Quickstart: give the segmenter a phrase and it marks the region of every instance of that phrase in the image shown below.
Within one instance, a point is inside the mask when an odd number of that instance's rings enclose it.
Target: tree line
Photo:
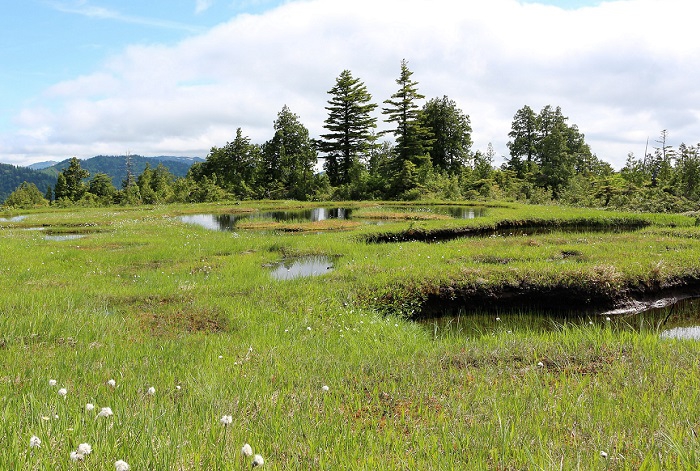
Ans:
[[[667,144],[668,132],[663,130],[653,151],[638,159],[630,153],[624,168],[618,171],[592,153],[583,133],[556,107],[548,105],[538,112],[526,105],[515,112],[508,137],[509,156],[500,168],[494,168],[495,153],[490,143],[484,151],[472,149],[470,117],[447,96],[424,100],[406,60],[401,62],[396,92],[382,102],[380,112],[389,129],[377,133],[376,104],[364,83],[347,69],[341,72],[329,92],[323,133],[315,140],[296,114],[285,105],[274,120],[272,138],[257,145],[238,128],[232,141],[211,149],[204,162],[194,163],[185,177],[175,178],[162,164],[154,169],[149,166],[137,177],[128,172],[120,189],[115,188],[106,174],[89,175],[75,158],[59,175],[54,189],[42,195],[29,184],[22,184],[6,201],[5,206],[38,205],[152,204],[176,202],[201,202],[233,199],[361,200],[366,199],[414,200],[421,198],[456,199],[500,199],[544,203],[553,201],[576,205],[657,211],[696,210],[700,199],[700,146],[681,145],[677,150]],[[323,172],[315,172],[318,159],[323,161]],[[392,140],[382,138],[391,134]]]

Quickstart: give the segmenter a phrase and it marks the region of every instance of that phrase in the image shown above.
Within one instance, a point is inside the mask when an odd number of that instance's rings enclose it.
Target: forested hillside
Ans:
[[[0,201],[4,201],[8,196],[24,182],[33,183],[42,193],[46,193],[49,186],[53,189],[55,187],[58,174],[69,166],[70,158],[51,166],[37,170],[26,167],[22,167],[4,164],[0,164]],[[126,156],[108,156],[100,155],[81,161],[81,167],[93,175],[100,173],[108,175],[115,187],[120,188],[127,175]],[[176,177],[184,177],[193,163],[204,160],[197,158],[164,156],[150,157],[145,157],[137,155],[129,156],[132,173],[136,175],[142,174],[148,164],[155,168],[160,162]]]

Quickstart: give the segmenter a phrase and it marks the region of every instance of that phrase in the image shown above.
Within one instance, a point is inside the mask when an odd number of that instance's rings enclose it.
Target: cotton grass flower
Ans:
[[[152,386],[148,388],[147,393],[149,395],[155,395],[156,391],[154,387],[153,388]]]
[[[108,385],[113,388],[116,387],[116,381],[113,379],[109,379],[107,382]]]
[[[92,451],[91,445],[88,443],[81,443],[78,447],[77,452],[83,455],[89,455]]]
[[[262,456],[258,454],[257,453],[254,457],[252,464],[253,467],[262,466],[263,466],[264,462],[264,460]]]
[[[329,391],[329,386],[325,385],[323,385],[321,389],[325,392]]]
[[[603,451],[601,451],[600,454],[601,457],[607,459],[608,455],[607,452]]]
[[[73,450],[70,454],[70,459],[75,462],[84,460],[84,455],[78,452],[74,451]]]
[[[90,412],[94,410],[95,408],[94,404],[91,403],[87,403],[85,406],[85,410],[88,412]]]
[[[30,448],[39,448],[41,445],[41,440],[40,438],[36,436],[32,436],[30,439],[29,444]]]
[[[110,407],[103,407],[98,414],[97,417],[109,417],[113,415],[113,412]]]
[[[58,395],[65,397],[67,394],[67,389],[65,388],[60,388],[58,391]]]
[[[57,381],[54,379],[50,379],[48,382],[49,386],[51,387],[55,387],[57,385]]]
[[[230,425],[232,422],[232,416],[230,415],[223,415],[220,420],[220,423],[225,426]]]
[[[242,447],[241,451],[242,455],[247,456],[251,456],[253,455],[253,451],[251,446],[247,443]]]
[[[124,460],[119,460],[115,462],[115,470],[118,471],[127,471],[131,468],[130,467]]]

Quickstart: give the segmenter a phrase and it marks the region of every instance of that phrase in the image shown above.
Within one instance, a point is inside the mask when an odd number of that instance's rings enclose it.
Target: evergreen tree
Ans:
[[[472,144],[471,135],[472,130],[469,117],[458,108],[455,102],[444,95],[442,98],[435,98],[430,100],[424,105],[421,116],[423,126],[429,129],[434,139],[430,152],[431,161],[434,167],[452,174],[456,174],[469,163],[470,155],[470,149]]]
[[[400,75],[396,82],[399,86],[399,90],[383,103],[389,106],[382,108],[382,113],[386,115],[385,122],[392,123],[396,126],[394,130],[389,132],[393,133],[396,141],[395,146],[396,161],[395,170],[399,173],[405,173],[404,162],[410,162],[418,169],[430,163],[429,153],[433,142],[429,131],[421,122],[421,109],[417,102],[425,97],[417,92],[417,83],[411,79],[413,72],[409,70],[407,62],[404,58],[401,63],[401,70]]]
[[[313,169],[317,159],[317,155],[309,136],[308,129],[301,124],[297,115],[291,112],[285,104],[274,123],[275,136],[262,146],[262,160],[260,180],[262,186],[263,196],[275,198],[292,198],[301,200],[305,199],[312,194],[314,181],[313,176]]]
[[[87,191],[88,186],[82,181],[90,176],[90,172],[82,168],[79,159],[72,157],[69,162],[69,166],[61,171],[63,178],[62,182],[57,181],[56,188],[56,199],[66,198],[73,202],[78,202]],[[60,196],[59,193],[59,185],[60,187]]]
[[[108,204],[112,203],[117,191],[113,184],[110,176],[104,173],[96,173],[89,182],[89,193],[95,196],[104,204]]]
[[[26,209],[42,206],[48,206],[49,202],[48,200],[44,198],[40,191],[34,183],[29,183],[25,181],[5,200],[4,205],[10,207]]]
[[[254,182],[255,172],[259,162],[259,147],[250,143],[250,139],[242,134],[242,130],[238,127],[235,139],[221,148],[213,147],[202,166],[201,174],[210,177],[216,175],[220,186],[224,187],[239,197],[250,197],[252,192],[251,188]]]
[[[534,111],[527,105],[517,111],[513,119],[511,130],[509,136],[512,140],[507,143],[510,153],[510,159],[506,164],[506,168],[515,172],[521,178],[531,170],[532,164],[535,159],[537,152],[537,144],[538,140],[537,131],[537,117]]]
[[[324,128],[330,132],[321,135],[321,139],[318,144],[319,150],[326,154],[324,168],[332,186],[336,186],[350,183],[353,168],[359,166],[362,158],[367,156],[374,145],[375,137],[372,131],[376,126],[376,118],[371,117],[370,113],[376,108],[376,104],[371,103],[371,97],[365,85],[358,78],[354,78],[349,70],[344,70],[336,80],[336,84],[328,93],[333,96],[327,103],[328,117],[325,121]]]

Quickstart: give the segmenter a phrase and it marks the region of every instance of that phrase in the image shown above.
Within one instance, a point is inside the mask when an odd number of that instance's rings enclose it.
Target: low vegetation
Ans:
[[[481,218],[414,217],[442,213],[424,204],[334,203],[327,206],[353,209],[353,219],[324,223],[264,221],[217,232],[183,222],[178,216],[197,214],[255,214],[271,209],[304,209],[312,203],[268,201],[235,205],[216,204],[36,210],[0,215],[0,279],[6,288],[0,296],[0,407],[3,432],[0,436],[0,469],[114,469],[117,461],[134,469],[246,469],[255,461],[270,469],[692,469],[700,467],[698,342],[661,338],[656,330],[619,329],[601,319],[575,326],[553,321],[555,328],[547,331],[496,322],[498,300],[508,297],[521,307],[545,299],[571,307],[619,304],[642,295],[663,296],[669,289],[695,287],[700,279],[700,230],[691,216],[627,213],[505,203],[482,206]],[[468,308],[485,307],[480,331],[466,335],[415,322],[413,318],[436,314],[429,308],[449,300]],[[279,261],[320,254],[333,261],[333,269],[320,276],[275,280],[267,267]],[[47,240],[47,232],[80,235],[80,239]],[[455,236],[428,243],[429,236],[448,232]]]

